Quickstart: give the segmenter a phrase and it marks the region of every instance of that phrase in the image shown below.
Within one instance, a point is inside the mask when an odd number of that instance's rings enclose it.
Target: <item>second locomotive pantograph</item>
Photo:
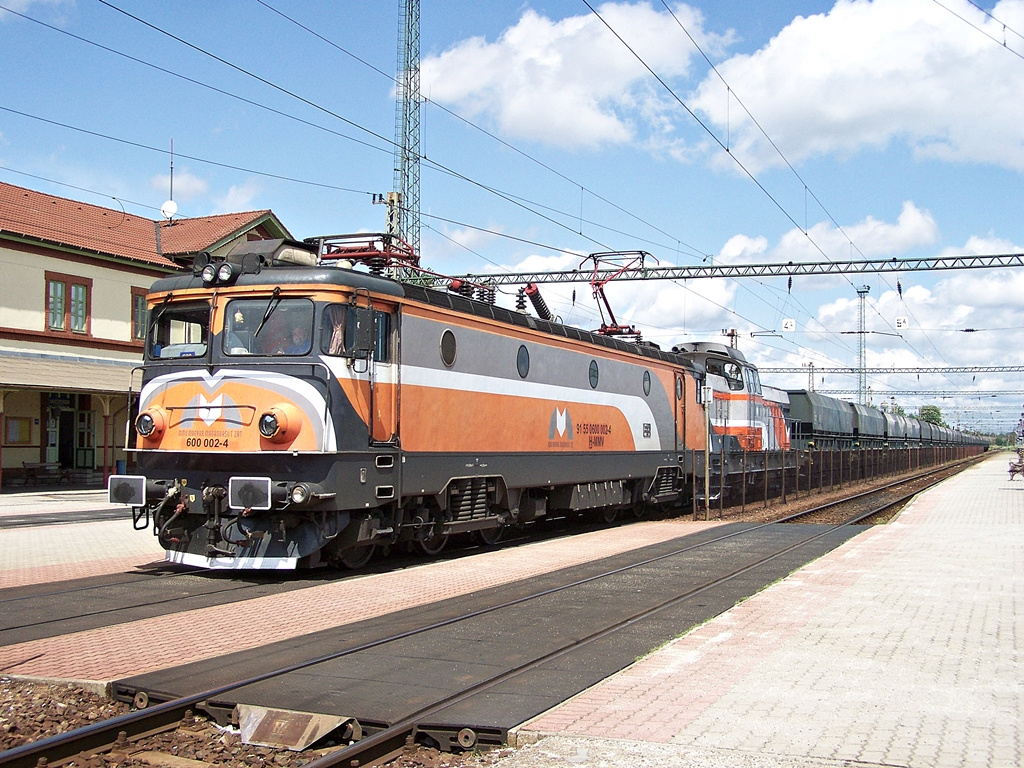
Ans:
[[[664,351],[652,344],[584,330],[499,307],[488,287],[400,279],[414,274],[415,256],[394,236],[363,234],[299,242],[275,240],[243,242],[220,259],[201,253],[190,272],[157,280],[148,294],[149,320],[137,415],[129,441],[133,470],[110,478],[109,498],[133,507],[136,528],[151,526],[170,561],[208,568],[298,568],[326,564],[360,567],[379,547],[407,543],[429,555],[439,553],[453,534],[471,533],[492,544],[506,528],[552,515],[598,510],[610,518],[619,510],[688,505],[708,488],[726,487],[721,474],[740,476],[747,455],[790,449],[789,393],[761,385],[757,372],[735,348],[698,342]],[[747,465],[747,483],[766,482],[767,461]],[[940,439],[958,443],[968,438],[950,431]]]

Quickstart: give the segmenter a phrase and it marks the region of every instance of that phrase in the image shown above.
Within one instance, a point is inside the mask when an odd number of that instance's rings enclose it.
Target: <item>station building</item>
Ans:
[[[41,483],[100,484],[105,476],[129,461],[123,449],[133,393],[138,392],[146,317],[145,293],[157,278],[191,267],[193,257],[204,250],[218,255],[242,240],[292,238],[271,210],[158,221],[0,182],[0,490]]]

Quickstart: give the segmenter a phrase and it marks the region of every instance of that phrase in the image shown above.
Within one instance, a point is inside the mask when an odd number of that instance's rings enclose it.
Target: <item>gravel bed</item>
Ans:
[[[72,761],[66,765],[78,768],[105,768],[112,765],[141,768],[160,764],[154,752],[225,768],[296,768],[330,751],[335,745],[328,742],[320,749],[308,749],[301,753],[243,744],[237,730],[223,728],[199,716],[179,725],[177,730],[150,737],[99,758]],[[129,712],[131,708],[127,703],[116,702],[72,684],[27,682],[0,676],[0,752]],[[510,753],[509,749],[451,754],[418,746],[411,749],[390,764],[396,768],[485,768]]]

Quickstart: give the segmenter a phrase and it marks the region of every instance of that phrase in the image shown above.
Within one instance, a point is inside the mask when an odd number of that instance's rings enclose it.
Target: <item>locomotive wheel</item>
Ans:
[[[355,570],[361,568],[367,564],[373,556],[375,549],[375,545],[371,544],[364,544],[345,550],[339,555],[338,560],[344,567]]]
[[[436,556],[444,549],[449,539],[449,535],[445,534],[433,535],[426,539],[417,541],[416,544],[422,553],[429,556]]]
[[[475,533],[478,540],[483,546],[490,547],[496,546],[506,531],[507,526],[502,525],[497,527],[477,530]]]
[[[609,524],[614,522],[617,516],[618,509],[609,507],[600,511],[600,519],[605,523]]]

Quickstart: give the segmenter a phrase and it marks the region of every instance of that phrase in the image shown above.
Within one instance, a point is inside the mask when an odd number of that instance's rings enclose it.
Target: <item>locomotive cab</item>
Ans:
[[[716,449],[727,453],[748,451],[776,450],[789,448],[788,430],[779,400],[765,394],[757,370],[738,349],[718,343],[694,342],[673,347],[673,351],[698,361],[706,371],[708,385],[712,390],[712,402],[708,404],[712,446]]]
[[[154,530],[172,561],[206,567],[295,567],[356,545],[359,539],[373,538],[374,529],[349,525],[364,512],[392,503],[399,488],[392,328],[395,305],[379,298],[371,303],[366,283],[374,278],[338,269],[309,270],[292,259],[280,261],[262,244],[263,251],[219,262],[209,260],[192,274],[158,280],[150,294],[151,311],[143,381],[133,444],[139,475],[111,477],[109,499],[136,507],[137,527],[153,518]],[[302,250],[279,242],[277,249]]]

